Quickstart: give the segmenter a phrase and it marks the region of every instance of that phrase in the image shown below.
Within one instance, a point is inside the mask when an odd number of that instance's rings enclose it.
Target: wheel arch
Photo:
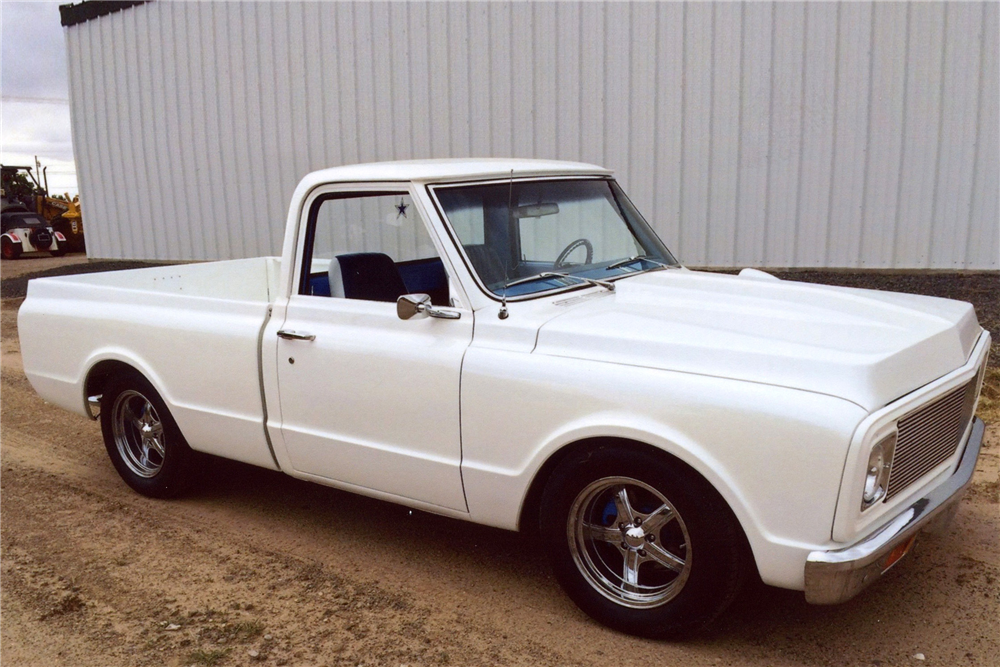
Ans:
[[[132,361],[116,357],[107,357],[95,361],[90,366],[83,383],[83,401],[87,415],[92,419],[96,420],[99,416],[92,411],[91,398],[102,395],[107,383],[112,379],[126,373],[135,373],[147,380],[154,388],[168,406],[170,405],[156,378],[142,368],[141,364],[137,364]]]
[[[12,235],[10,231],[0,234],[0,239],[5,239],[13,245],[17,247],[21,247],[23,251],[24,240],[20,236],[16,237]]]
[[[518,530],[529,535],[536,535],[539,527],[539,514],[541,510],[541,500],[545,489],[553,473],[560,464],[569,457],[574,455],[606,448],[624,449],[648,454],[668,460],[670,464],[701,481],[706,489],[715,494],[720,505],[726,509],[740,529],[741,545],[748,562],[754,563],[754,570],[757,570],[756,558],[748,534],[747,527],[740,512],[735,511],[726,495],[719,490],[714,483],[693,466],[681,458],[662,448],[633,438],[615,436],[617,437],[587,437],[566,444],[551,454],[537,470],[524,497],[518,518]]]

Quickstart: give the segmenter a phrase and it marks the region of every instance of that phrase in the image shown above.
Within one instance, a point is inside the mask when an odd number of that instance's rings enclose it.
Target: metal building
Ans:
[[[508,156],[581,160],[614,168],[623,185],[672,250],[689,266],[718,266],[1000,269],[1000,85],[998,3],[666,3],[194,3],[159,0],[145,3],[90,2],[62,8],[67,34],[74,144],[91,257],[175,259],[231,258],[279,253],[287,202],[297,181],[310,170],[347,163],[427,157]]]

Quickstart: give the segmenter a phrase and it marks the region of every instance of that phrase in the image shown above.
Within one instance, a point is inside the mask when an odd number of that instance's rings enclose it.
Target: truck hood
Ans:
[[[766,279],[668,269],[618,280],[615,293],[595,293],[592,298],[565,300],[565,312],[549,320],[539,329],[535,354],[577,358],[759,382],[843,397],[868,410],[874,410],[965,364],[981,332],[972,304],[932,297]]]

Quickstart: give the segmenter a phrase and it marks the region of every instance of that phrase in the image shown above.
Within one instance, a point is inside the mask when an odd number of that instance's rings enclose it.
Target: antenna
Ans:
[[[509,317],[509,312],[507,306],[507,285],[509,281],[509,277],[507,267],[507,263],[503,261],[504,275],[504,281],[503,292],[501,298],[501,307],[498,315],[499,319],[504,320]],[[512,196],[513,178],[514,170],[511,169],[510,173],[508,203],[508,234],[510,229],[510,222],[512,215]]]

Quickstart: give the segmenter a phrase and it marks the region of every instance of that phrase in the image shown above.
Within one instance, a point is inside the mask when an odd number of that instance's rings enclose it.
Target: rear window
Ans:
[[[19,213],[10,215],[10,222],[11,222],[18,226],[34,226],[45,225],[46,221],[41,215],[33,213]]]

